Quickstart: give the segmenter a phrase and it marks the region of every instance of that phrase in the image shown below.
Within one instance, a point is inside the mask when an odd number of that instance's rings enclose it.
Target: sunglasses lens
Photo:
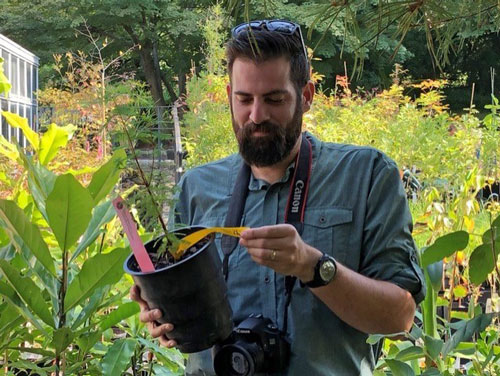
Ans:
[[[295,24],[290,22],[280,21],[271,21],[267,22],[266,26],[269,31],[276,31],[282,33],[293,34],[296,30],[299,27]]]
[[[235,36],[249,29],[253,29],[257,30],[261,29],[262,23],[261,21],[253,21],[249,23],[243,23],[237,26],[232,29],[232,35]]]

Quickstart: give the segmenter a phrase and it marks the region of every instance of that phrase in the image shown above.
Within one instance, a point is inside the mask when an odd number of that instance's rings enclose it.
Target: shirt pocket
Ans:
[[[304,230],[301,238],[308,244],[327,254],[332,256],[341,263],[345,263],[349,242],[350,234],[352,230],[352,210],[347,208],[306,208],[304,219]]]

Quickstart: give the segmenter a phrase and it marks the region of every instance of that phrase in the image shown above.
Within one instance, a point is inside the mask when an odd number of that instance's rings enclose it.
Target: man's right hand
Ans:
[[[175,340],[170,340],[166,335],[173,330],[173,326],[171,323],[159,324],[156,320],[162,317],[162,312],[158,309],[150,309],[146,301],[141,298],[139,286],[133,285],[130,291],[130,297],[139,304],[141,313],[140,311],[139,319],[146,324],[150,335],[154,338],[158,338],[161,345],[171,348],[176,346],[177,344]]]

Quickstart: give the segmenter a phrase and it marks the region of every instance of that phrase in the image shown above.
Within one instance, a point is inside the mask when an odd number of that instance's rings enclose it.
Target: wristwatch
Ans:
[[[306,283],[301,283],[302,287],[306,286],[312,288],[324,286],[328,284],[332,281],[336,274],[337,270],[337,265],[335,260],[333,257],[323,253],[323,255],[318,261],[314,269],[314,275],[313,280]]]

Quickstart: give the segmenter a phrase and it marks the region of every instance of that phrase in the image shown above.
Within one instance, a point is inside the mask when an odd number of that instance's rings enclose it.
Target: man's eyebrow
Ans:
[[[288,92],[287,90],[283,89],[275,89],[277,90],[273,90],[262,95],[265,96],[270,96],[274,95],[287,94]],[[235,91],[234,93],[235,95],[246,96],[252,96],[252,94],[242,91]]]

